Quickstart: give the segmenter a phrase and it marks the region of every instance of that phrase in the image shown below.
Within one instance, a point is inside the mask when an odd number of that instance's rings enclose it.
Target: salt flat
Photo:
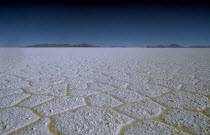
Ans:
[[[120,48],[33,48],[0,48],[0,135],[10,134],[21,135],[57,135],[61,134],[68,135],[177,135],[175,134],[209,135],[210,117],[210,104],[209,100],[210,96],[210,49],[166,49]]]

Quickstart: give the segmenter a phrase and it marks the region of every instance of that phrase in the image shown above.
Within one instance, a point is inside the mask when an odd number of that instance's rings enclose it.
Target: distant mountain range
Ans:
[[[168,45],[164,45],[150,46],[146,46],[146,48],[210,48],[210,46],[189,46],[185,47],[177,44],[172,44]]]
[[[79,45],[71,44],[41,44],[26,46],[24,47],[39,48],[43,48],[41,47],[45,48],[52,47],[58,48],[56,47],[118,47],[125,48],[134,47],[132,46],[97,46],[84,43],[82,44],[77,44]],[[183,46],[176,44],[172,44],[168,45],[164,45],[150,46],[148,46],[144,47],[147,48],[210,48],[210,46],[189,46],[185,47],[187,46]]]
[[[187,48],[210,48],[210,46],[190,46]]]
[[[100,46],[96,46],[87,44],[80,44],[76,45],[68,44],[39,44],[37,45],[24,46],[27,47],[33,47],[31,48],[36,47],[98,47]]]

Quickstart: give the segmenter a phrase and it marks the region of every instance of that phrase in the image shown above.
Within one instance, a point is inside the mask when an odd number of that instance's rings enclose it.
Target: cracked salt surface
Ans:
[[[46,49],[16,49],[11,48],[7,49],[0,49],[1,56],[7,52],[6,61],[0,58],[0,135],[12,134],[17,135],[35,134],[40,135],[44,134],[49,135],[53,134],[55,135],[62,134],[67,135],[71,134],[82,135],[140,135],[154,134],[158,135],[167,134],[171,135],[178,134],[206,135],[210,134],[209,128],[210,96],[210,72],[209,68],[210,54],[210,49],[167,49],[113,48],[109,49],[97,48],[80,48],[60,49],[56,48]]]
[[[107,84],[99,83],[95,82],[97,83],[93,83],[89,84],[89,88],[94,90],[102,92],[109,91],[115,89],[113,86]]]
[[[37,86],[33,86],[29,88],[24,89],[28,92],[35,94],[42,94],[54,96],[64,96],[65,94],[67,85],[65,84],[48,84],[50,85]]]
[[[163,115],[163,119],[168,123],[179,126],[183,126],[187,128],[190,132],[201,135],[209,135],[210,133],[209,127],[210,123],[210,118],[209,118],[198,112],[193,112],[182,110],[176,110],[174,109],[167,112]]]
[[[133,103],[129,103],[116,108],[117,110],[126,114],[130,116],[134,116],[133,117],[141,119],[146,118],[150,118],[158,116],[165,108],[166,110],[166,108],[154,102],[149,100],[145,100],[145,101]]]
[[[13,93],[15,94],[4,96],[5,97],[0,97],[0,103],[1,101],[0,108],[12,106],[16,104],[27,97],[31,96],[29,95],[31,94],[19,93]]]
[[[16,133],[16,135],[31,135],[29,134],[34,135],[54,135],[49,131],[48,126],[50,122],[51,121],[47,118],[44,118],[42,119],[38,122],[34,124],[31,126],[27,127],[27,128],[20,131],[21,132]]]
[[[37,107],[34,108],[38,111],[36,112],[38,112],[43,115],[47,116],[63,112],[73,109],[74,109],[78,107],[86,105],[85,104],[84,98],[80,97],[70,97],[66,96],[64,97],[60,97],[52,100]]]
[[[87,89],[85,90],[70,90],[69,95],[76,96],[85,96],[83,97],[88,96],[99,93],[99,92],[92,90]]]
[[[124,102],[131,102],[140,101],[148,98],[145,98],[147,97],[142,96],[137,93],[133,91],[127,90],[120,90],[122,89],[118,90],[107,92],[107,94],[117,97],[119,99]]]
[[[31,107],[32,107],[47,101],[55,97],[50,96],[40,95],[33,95],[28,99],[27,99],[18,105],[22,106]]]
[[[206,110],[205,112],[209,118],[210,116],[210,108]]]
[[[90,135],[96,134],[101,135],[113,135],[118,133],[121,127],[126,125],[132,122],[132,119],[122,114],[116,112],[110,109],[99,108],[93,107],[85,107],[79,109],[74,112],[67,112],[53,117],[54,121],[55,121],[54,125],[53,125],[55,129],[60,131],[64,134],[69,135],[67,134]]]
[[[185,91],[192,92],[205,95],[210,95],[210,90],[206,85],[201,83],[199,83],[195,84],[185,85],[184,88]]]
[[[183,109],[198,110],[202,110],[206,108],[206,107],[210,107],[210,102],[207,97],[200,95],[192,93],[185,92],[181,91],[173,91],[169,93],[156,99],[159,102],[166,105],[166,106],[176,108]]]
[[[157,135],[188,135],[188,134],[178,130],[170,126],[165,124],[158,121],[150,120],[144,120],[136,122],[133,126],[126,128],[124,132],[124,135],[152,135],[150,134]]]
[[[89,103],[93,106],[106,107],[112,107],[117,106],[121,104],[121,102],[108,95],[101,93],[103,94],[99,94],[88,97],[88,99],[87,99]]]
[[[140,84],[136,85],[132,85],[129,87],[130,89],[139,93],[142,95],[150,97],[154,97],[159,96],[169,91],[169,89],[165,87],[159,85],[147,84]]]
[[[25,81],[11,81],[13,82],[4,83],[0,85],[0,89],[17,89],[21,88],[30,87],[29,83]]]
[[[36,115],[30,110],[25,108],[17,107],[10,107],[12,108],[8,108],[0,110],[0,128],[0,134],[4,135],[5,134],[9,133],[31,123],[32,122],[38,119],[39,117]]]
[[[20,89],[16,89],[18,90],[1,90],[0,93],[0,97],[5,97],[3,96],[11,95],[16,93],[20,93],[24,92]]]

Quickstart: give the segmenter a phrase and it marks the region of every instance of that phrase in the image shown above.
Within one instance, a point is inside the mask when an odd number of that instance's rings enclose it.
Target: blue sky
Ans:
[[[119,6],[115,5],[107,6],[102,5],[97,6],[73,5],[70,6],[60,5],[0,5],[0,46],[21,46],[45,43],[55,43],[60,44],[64,43],[75,44],[85,43],[102,46],[136,46],[159,45],[173,44],[174,43],[182,45],[210,45],[210,10],[209,5],[171,5],[167,6],[155,5],[127,5]]]

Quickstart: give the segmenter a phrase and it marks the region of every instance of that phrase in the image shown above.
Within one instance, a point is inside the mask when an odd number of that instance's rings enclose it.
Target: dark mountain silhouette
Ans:
[[[34,45],[24,46],[26,47],[37,48],[35,47],[40,48],[38,47],[42,48],[43,46],[43,48],[52,47],[58,48],[59,47],[114,47],[112,48],[117,47],[124,48],[128,47],[128,48],[133,46],[97,46],[84,43],[82,44],[77,44],[79,45],[71,44],[40,44]],[[171,44],[169,45],[164,45],[150,46],[146,46],[146,48],[210,48],[210,46],[183,46],[176,44]],[[139,46],[135,46],[133,47],[137,47]]]
[[[210,48],[210,46],[184,46],[186,47],[176,44],[172,44],[168,45],[164,45],[150,46],[146,46],[146,48]]]
[[[98,47],[100,46],[96,46],[83,43],[83,44],[74,45],[70,44],[41,44],[26,46],[27,47]]]
[[[209,46],[189,46],[189,48],[210,48],[210,44]]]
[[[172,48],[182,48],[184,47],[177,44],[172,44],[167,47]]]
[[[169,45],[164,45],[150,46],[146,46],[146,48],[184,48],[184,47],[177,44],[173,44]]]

